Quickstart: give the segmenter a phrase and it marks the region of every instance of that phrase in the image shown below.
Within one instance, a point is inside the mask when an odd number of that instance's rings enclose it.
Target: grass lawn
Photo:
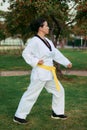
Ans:
[[[12,55],[6,54],[8,55],[0,55],[0,70],[28,70],[32,68],[27,64],[25,62],[21,55]]]
[[[12,120],[20,99],[23,93],[26,89],[28,85],[29,81],[29,76],[15,76],[17,77],[11,76],[13,77],[0,77],[0,130],[87,130],[87,88],[87,77],[68,76],[64,77],[66,78],[61,79],[61,81],[65,89],[66,95],[66,113],[69,117],[68,119],[64,121],[58,120],[54,120],[50,118],[51,110],[51,94],[48,94],[44,88],[38,99],[31,112],[29,116],[28,114],[27,120],[29,120],[29,124],[25,125],[19,125],[15,124]]]
[[[61,49],[60,51],[71,61],[73,65],[72,70],[87,70],[87,50],[83,50],[71,49]]]
[[[22,54],[14,54],[14,52],[12,52],[5,54],[1,54],[0,57],[0,70],[28,70],[32,68],[27,64],[25,62],[21,55]],[[71,61],[73,65],[72,70],[87,70],[87,50],[81,50],[67,49],[61,49],[60,51]],[[61,68],[64,69],[64,67]]]

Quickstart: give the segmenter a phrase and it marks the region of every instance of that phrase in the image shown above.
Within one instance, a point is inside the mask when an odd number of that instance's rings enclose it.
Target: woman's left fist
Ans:
[[[72,68],[72,64],[71,63],[67,65],[67,68]]]

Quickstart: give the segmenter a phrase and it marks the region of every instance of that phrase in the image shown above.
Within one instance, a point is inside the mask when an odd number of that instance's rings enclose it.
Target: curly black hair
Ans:
[[[33,21],[30,25],[31,31],[36,32],[38,32],[39,27],[43,27],[43,23],[47,20],[46,19],[41,17]]]

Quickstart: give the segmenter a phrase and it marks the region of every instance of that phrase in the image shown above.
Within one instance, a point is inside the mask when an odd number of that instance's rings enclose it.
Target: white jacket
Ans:
[[[51,66],[53,66],[53,60],[62,65],[66,67],[67,67],[68,64],[71,63],[59,50],[55,48],[52,42],[47,38],[46,39],[49,43],[51,45],[52,51],[50,51],[48,47],[44,44],[42,40],[35,36],[28,42],[28,44],[24,50],[23,51],[22,55],[26,62],[33,67],[31,75],[31,80],[34,80],[39,79],[44,81],[47,80],[51,80],[53,77],[52,73],[48,70],[46,70],[37,66],[37,64],[39,60],[43,60],[44,61],[44,65]]]

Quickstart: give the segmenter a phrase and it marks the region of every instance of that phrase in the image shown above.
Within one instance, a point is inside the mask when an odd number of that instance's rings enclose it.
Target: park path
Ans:
[[[0,71],[0,76],[15,76],[28,75],[32,72],[30,71]],[[83,70],[84,71],[76,70],[66,70],[68,71],[63,71],[62,70],[63,74],[72,75],[83,76],[87,76],[87,71]]]

